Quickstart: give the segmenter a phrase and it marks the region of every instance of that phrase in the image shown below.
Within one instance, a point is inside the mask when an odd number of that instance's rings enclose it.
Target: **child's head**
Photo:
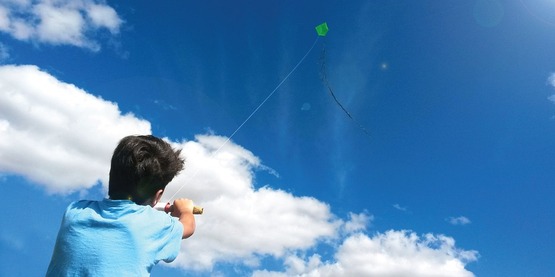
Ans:
[[[166,186],[184,167],[184,161],[180,156],[181,150],[175,150],[166,142],[159,138],[149,135],[147,136],[128,136],[122,139],[114,151],[111,162],[111,166],[109,178],[109,195],[111,199],[129,199],[140,205],[151,204],[154,198],[160,190],[164,190]]]

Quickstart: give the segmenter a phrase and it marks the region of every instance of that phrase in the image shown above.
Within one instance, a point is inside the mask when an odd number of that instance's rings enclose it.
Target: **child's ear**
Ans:
[[[164,191],[165,190],[161,189],[157,191],[154,197],[153,203],[151,204],[153,207],[158,203],[161,198]]]

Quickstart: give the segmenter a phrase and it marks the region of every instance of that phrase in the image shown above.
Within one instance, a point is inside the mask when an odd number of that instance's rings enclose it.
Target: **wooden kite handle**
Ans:
[[[199,215],[203,214],[203,208],[198,206],[194,206],[193,209],[193,214]]]
[[[170,214],[172,205],[169,203],[159,203],[154,206],[154,208],[157,210],[162,211]],[[203,213],[203,208],[198,206],[194,206],[193,209],[193,214],[198,215],[204,214]]]

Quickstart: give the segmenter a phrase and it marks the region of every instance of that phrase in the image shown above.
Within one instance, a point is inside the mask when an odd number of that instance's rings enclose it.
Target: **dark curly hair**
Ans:
[[[138,204],[143,205],[150,199],[155,196],[156,192],[161,189],[165,189],[166,185],[184,168],[184,160],[180,156],[181,150],[174,150],[171,145],[159,138],[149,135],[144,136],[128,136],[122,139],[114,151],[111,161],[111,167],[109,175],[109,189],[108,193],[111,199],[118,200],[128,199],[133,201]]]

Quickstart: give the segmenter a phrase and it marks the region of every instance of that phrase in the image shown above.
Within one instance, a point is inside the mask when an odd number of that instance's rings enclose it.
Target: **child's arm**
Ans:
[[[193,210],[194,206],[192,201],[188,199],[176,199],[173,204],[170,214],[175,217],[179,218],[179,220],[183,226],[183,232],[182,239],[190,237],[194,232],[196,227],[195,220],[193,214]]]

